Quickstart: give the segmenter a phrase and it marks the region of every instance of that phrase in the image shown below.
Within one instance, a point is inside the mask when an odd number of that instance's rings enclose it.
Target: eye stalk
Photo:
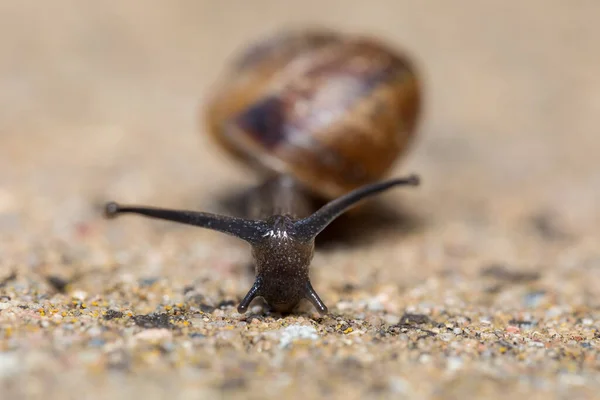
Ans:
[[[395,186],[415,186],[419,185],[420,181],[419,177],[415,175],[407,176],[409,177],[396,179],[364,186],[334,200],[326,204],[310,216],[300,220],[294,224],[300,238],[307,240],[313,239],[339,216],[362,200],[385,191]]]
[[[104,213],[107,218],[115,218],[121,214],[129,213],[141,215],[152,218],[171,221],[200,227],[224,233],[246,241],[251,244],[257,243],[268,232],[269,228],[268,224],[264,222],[201,212],[182,210],[175,210],[143,206],[130,206],[120,205],[115,202],[108,202],[105,207]]]
[[[173,210],[153,207],[121,205],[114,202],[107,203],[104,211],[106,218],[113,218],[126,213],[141,215],[152,218],[171,221],[218,231],[244,240],[252,246],[257,275],[254,285],[238,306],[239,313],[246,312],[254,297],[262,296],[276,310],[289,311],[303,298],[309,300],[321,314],[327,313],[327,308],[312,287],[308,275],[309,265],[312,258],[315,237],[339,216],[362,200],[374,196],[396,186],[418,186],[421,180],[415,175],[410,176],[367,185],[350,192],[326,204],[307,218],[294,220],[287,216],[274,216],[266,220],[256,220],[232,217],[208,213],[183,210]],[[281,234],[274,235],[275,230]]]

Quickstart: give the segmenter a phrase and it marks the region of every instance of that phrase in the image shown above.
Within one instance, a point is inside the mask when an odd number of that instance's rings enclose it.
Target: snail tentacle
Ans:
[[[339,216],[363,199],[370,197],[396,186],[407,186],[405,185],[415,186],[419,185],[420,181],[419,177],[415,175],[410,176],[367,185],[359,188],[326,204],[314,213],[308,217],[300,220],[295,223],[295,227],[296,233],[301,240],[312,240],[324,229]]]
[[[152,207],[120,205],[114,202],[108,202],[105,208],[105,215],[110,218],[113,218],[120,214],[126,213],[130,213],[142,215],[152,218],[166,220],[200,227],[224,233],[236,237],[252,244],[257,243],[268,232],[269,228],[265,222],[202,212],[189,211],[185,210],[176,210]]]

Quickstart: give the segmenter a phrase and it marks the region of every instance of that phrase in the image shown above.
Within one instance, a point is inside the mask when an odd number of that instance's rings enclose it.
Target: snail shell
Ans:
[[[211,136],[222,146],[238,158],[250,163],[263,174],[275,173],[291,175],[316,194],[326,198],[334,198],[360,186],[381,179],[411,142],[420,110],[420,89],[416,73],[409,60],[377,40],[361,37],[353,37],[326,31],[299,31],[280,34],[262,40],[251,47],[236,60],[206,106],[206,119]]]

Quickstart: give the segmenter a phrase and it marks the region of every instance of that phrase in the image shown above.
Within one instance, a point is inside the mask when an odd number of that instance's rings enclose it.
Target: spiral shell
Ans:
[[[420,88],[416,73],[408,59],[377,40],[364,37],[353,37],[327,31],[295,31],[273,36],[256,43],[238,58],[217,87],[207,105],[205,117],[209,132],[216,141],[235,156],[252,164],[259,172],[289,174],[317,194],[327,198],[333,198],[362,185],[376,181],[384,177],[412,141],[420,109]]]

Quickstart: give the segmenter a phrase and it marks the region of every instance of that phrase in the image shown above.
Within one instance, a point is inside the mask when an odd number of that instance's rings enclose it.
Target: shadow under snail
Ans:
[[[416,72],[408,60],[377,40],[365,37],[353,37],[328,31],[315,30],[280,33],[256,43],[238,58],[206,107],[205,116],[211,136],[235,158],[253,167],[265,180],[249,196],[247,219],[199,212],[107,203],[105,211],[107,217],[130,213],[202,227],[234,236],[250,244],[256,274],[255,283],[238,305],[238,312],[245,313],[254,298],[261,296],[275,312],[290,312],[305,298],[323,315],[329,311],[313,288],[309,278],[309,268],[314,252],[315,237],[335,219],[360,201],[394,187],[420,184],[417,175],[380,181],[411,141],[420,109],[420,90]],[[330,201],[312,213],[309,195]]]

